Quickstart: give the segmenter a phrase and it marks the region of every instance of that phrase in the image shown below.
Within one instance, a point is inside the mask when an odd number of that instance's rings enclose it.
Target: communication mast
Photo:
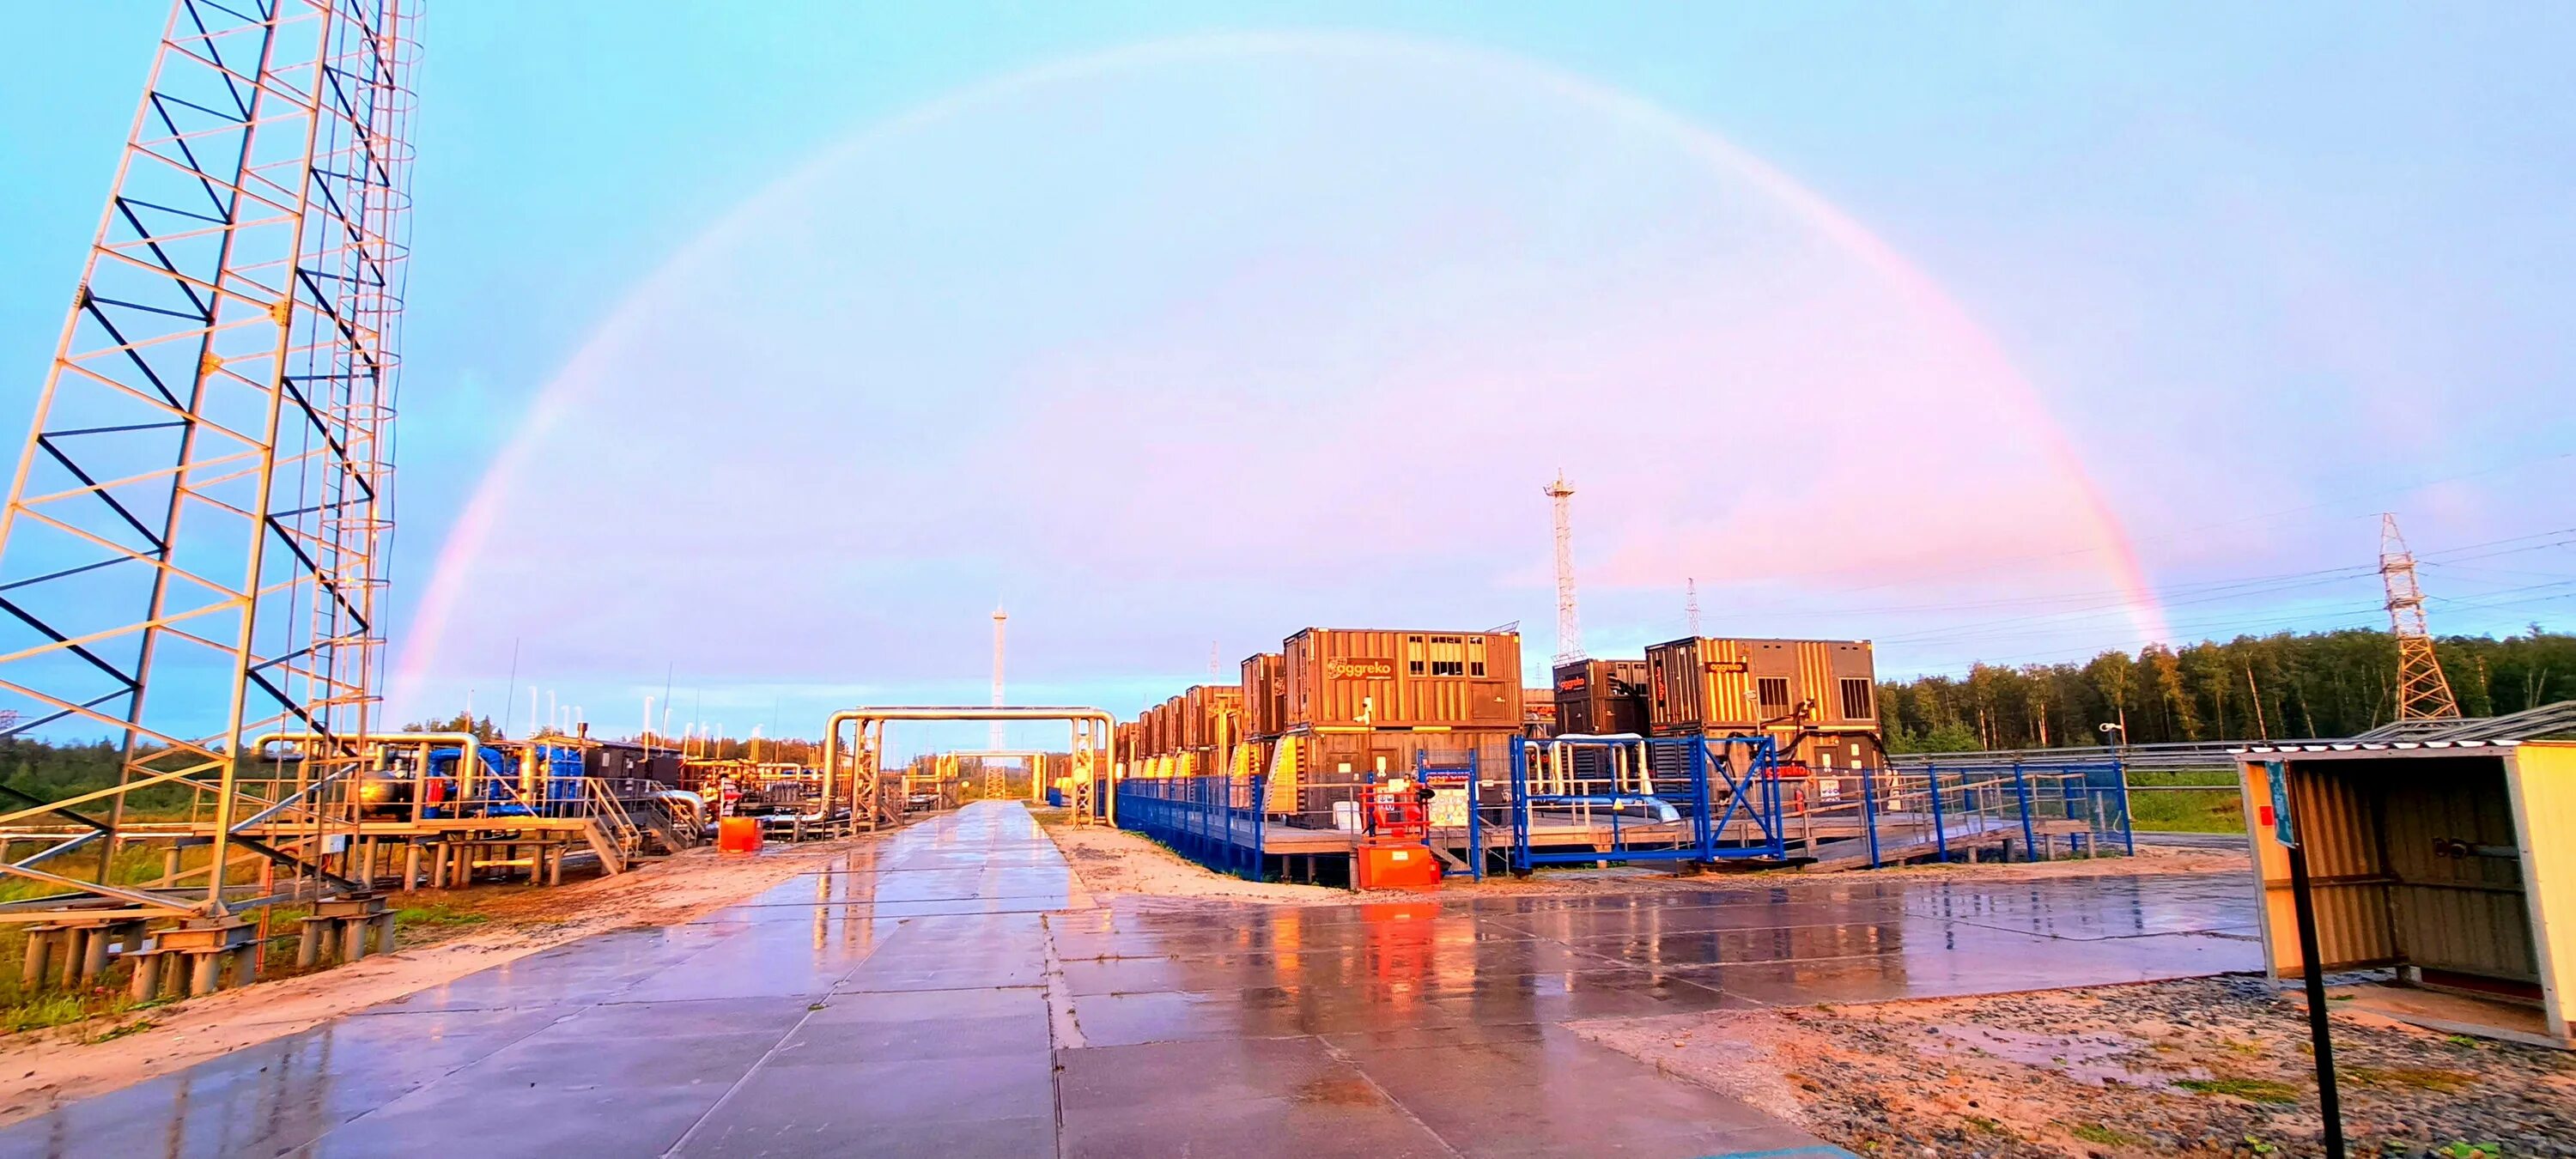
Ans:
[[[1006,612],[998,605],[993,615],[993,642],[991,707],[999,708],[1004,706],[1004,673]],[[990,726],[988,748],[997,753],[1004,748],[1004,723],[996,719]]]
[[[1700,609],[1696,591],[1695,578],[1686,578],[1686,613],[1689,635],[1695,638],[1701,636],[1701,622]]]
[[[2455,719],[2461,715],[2453,693],[2439,664],[2423,608],[2424,598],[2417,583],[2415,560],[2402,537],[2393,513],[2382,513],[2380,567],[2399,658],[2396,720]]]
[[[1566,482],[1561,471],[1555,481],[1542,492],[1552,500],[1554,521],[1554,556],[1558,610],[1558,649],[1554,660],[1560,664],[1583,659],[1586,655],[1581,644],[1570,536],[1569,499],[1575,492]]]
[[[22,716],[0,735],[115,736],[122,751],[117,785],[0,814],[0,826],[56,839],[0,870],[60,891],[43,900],[67,909],[102,906],[144,916],[223,915],[256,900],[258,872],[238,863],[245,851],[281,869],[280,882],[351,884],[322,870],[323,828],[375,706],[392,510],[392,440],[410,203],[414,0],[175,0],[0,518],[0,700]],[[129,841],[127,797],[145,789],[186,790],[211,869],[142,887],[109,881],[110,854]],[[269,737],[294,746],[300,759],[261,778],[256,758]]]

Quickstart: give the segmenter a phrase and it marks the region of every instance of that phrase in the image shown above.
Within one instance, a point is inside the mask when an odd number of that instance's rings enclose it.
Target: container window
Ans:
[[[1466,653],[1463,639],[1455,636],[1435,636],[1429,638],[1429,675],[1437,677],[1445,676],[1450,677],[1466,675]]]
[[[1426,670],[1424,643],[1423,637],[1416,635],[1406,637],[1407,674],[1417,676],[1424,675]]]
[[[1759,704],[1766,717],[1785,715],[1790,707],[1789,680],[1784,677],[1759,677],[1757,681]]]
[[[1872,682],[1864,678],[1842,678],[1840,682],[1842,714],[1846,719],[1870,719],[1874,716]]]

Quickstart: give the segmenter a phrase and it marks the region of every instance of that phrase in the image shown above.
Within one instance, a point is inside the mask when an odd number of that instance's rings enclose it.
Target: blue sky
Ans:
[[[1680,634],[1680,575],[1696,573],[1711,631],[1874,637],[1891,672],[2076,657],[2144,635],[2063,471],[2032,451],[2056,430],[2133,544],[2172,637],[2373,622],[2375,550],[2373,512],[2396,509],[2425,555],[2439,631],[2564,624],[2575,520],[2566,396],[2576,165],[2576,17],[2551,6],[1794,6],[499,4],[458,1],[427,18],[397,577],[406,625],[474,488],[548,383],[613,370],[530,448],[500,539],[591,527],[603,544],[659,539],[663,559],[602,598],[595,568],[467,569],[415,708],[543,685],[618,732],[667,669],[703,719],[785,728],[853,699],[980,699],[991,603],[1014,604],[1016,699],[1092,700],[1126,712],[1311,622],[1525,621],[1534,660],[1552,649],[1542,481],[1560,463],[1576,476],[1588,643],[1602,653]],[[0,401],[33,399],[166,7],[102,2],[16,14],[28,52],[0,88]],[[2005,357],[2047,421],[2020,414],[2000,373],[1943,375],[1947,338],[1744,171],[1691,162],[1687,135],[1601,103],[1632,102],[1729,143],[1826,203],[1918,269]],[[1111,66],[990,98],[852,151],[852,139],[1003,78],[1156,43],[1260,34],[1419,45],[1424,59],[1298,51]],[[1270,484],[1326,460],[1384,484],[1319,498],[1290,544],[1242,530]],[[1288,445],[1316,409],[1416,430],[1321,461]],[[1107,412],[1118,472],[1048,467],[1049,441]],[[1661,447],[1671,440],[1759,455],[1749,481]],[[1458,402],[1542,417],[1445,434]],[[1608,418],[1544,418],[1590,393]],[[727,366],[758,366],[756,381],[709,387]],[[1101,535],[1058,536],[1105,506]],[[641,333],[601,338],[626,305]]]

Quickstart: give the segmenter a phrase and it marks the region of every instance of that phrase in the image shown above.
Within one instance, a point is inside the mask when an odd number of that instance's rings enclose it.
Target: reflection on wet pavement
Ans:
[[[1431,896],[1419,901],[1300,907],[1087,898],[1021,806],[992,802],[929,820],[687,926],[614,932],[547,951],[0,1130],[0,1155],[471,1154],[475,1155],[1226,1154],[1838,1153],[1742,1104],[1575,1037],[1559,1025],[1571,1020],[2097,984],[2256,968],[2248,891],[2205,878],[2100,878],[2008,883],[1851,878],[1751,890],[1564,896]]]

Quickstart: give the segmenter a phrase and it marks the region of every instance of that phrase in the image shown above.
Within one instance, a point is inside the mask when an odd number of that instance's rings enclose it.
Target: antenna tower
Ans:
[[[2403,538],[2393,514],[2382,513],[2380,565],[2393,632],[2397,642],[2399,662],[2396,719],[2456,719],[2461,715],[2451,688],[2439,665],[2423,608],[2424,599],[2417,582],[2415,561]]]
[[[222,915],[260,900],[244,851],[273,863],[281,889],[350,887],[318,864],[324,823],[346,824],[335,779],[359,767],[355,746],[374,708],[392,507],[394,419],[412,161],[415,0],[175,0],[0,517],[0,701],[22,716],[2,734],[118,738],[121,773],[116,786],[0,812],[0,828],[39,835],[40,848],[0,869],[58,891],[42,901],[147,916]],[[188,834],[210,846],[202,883],[122,887],[108,880],[112,851],[182,827],[130,830],[127,798],[144,789],[183,790],[195,807]],[[277,735],[303,758],[266,774],[250,759]]]
[[[998,605],[993,615],[993,642],[991,707],[999,708],[1004,706],[1004,666],[1007,613]],[[1004,748],[1005,723],[997,720],[989,728],[988,748],[997,753]]]
[[[1559,664],[1584,659],[1585,655],[1581,642],[1571,547],[1569,501],[1575,492],[1566,482],[1561,471],[1555,481],[1542,492],[1552,500],[1554,521],[1554,556],[1558,611],[1558,649],[1554,660]]]
[[[1700,609],[1696,589],[1695,578],[1686,578],[1686,615],[1689,634],[1695,638],[1701,636],[1701,622]]]

